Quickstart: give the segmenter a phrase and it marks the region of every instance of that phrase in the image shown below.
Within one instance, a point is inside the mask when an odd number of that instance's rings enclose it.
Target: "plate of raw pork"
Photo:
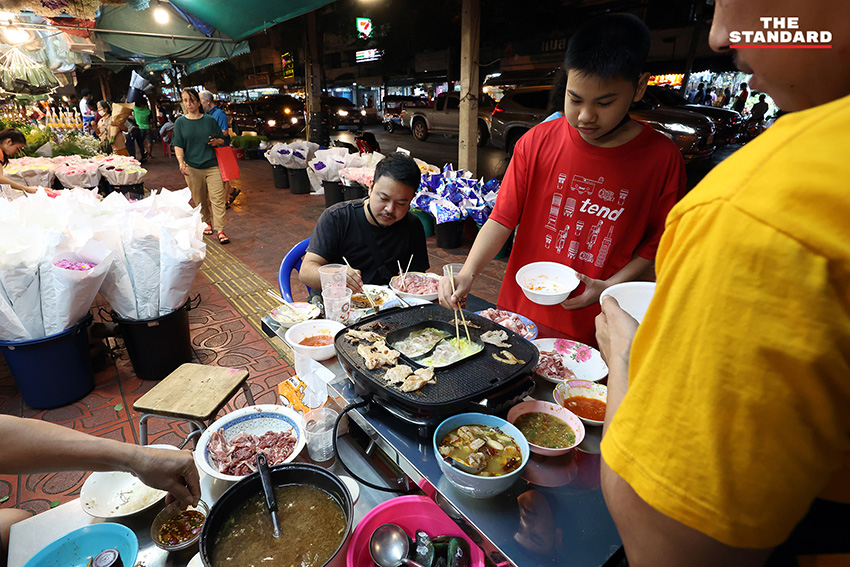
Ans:
[[[305,445],[303,417],[289,407],[267,404],[250,406],[236,410],[216,420],[199,438],[194,453],[195,464],[205,473],[217,479],[236,482],[256,470],[256,455],[259,450],[265,452],[269,467],[294,460]]]
[[[555,384],[564,380],[581,379],[595,382],[607,376],[608,368],[599,351],[594,348],[579,342],[566,339],[553,339],[539,339],[531,341],[538,349],[540,356],[534,373]]]
[[[477,314],[481,316],[497,323],[529,340],[535,339],[538,335],[538,329],[535,323],[526,317],[509,311],[497,308],[490,308],[483,311],[478,311]]]

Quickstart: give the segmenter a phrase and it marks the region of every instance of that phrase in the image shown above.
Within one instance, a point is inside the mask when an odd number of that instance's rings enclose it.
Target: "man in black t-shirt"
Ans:
[[[410,263],[410,271],[424,271],[430,267],[423,227],[418,218],[409,212],[410,203],[419,185],[421,176],[418,166],[410,156],[395,152],[387,156],[377,164],[373,181],[367,198],[362,201],[348,201],[334,205],[323,212],[315,227],[300,270],[300,281],[312,289],[321,290],[321,283],[318,268],[329,263],[350,264],[347,274],[347,285],[355,292],[361,291],[364,284],[386,285],[398,271],[398,263],[405,267]]]

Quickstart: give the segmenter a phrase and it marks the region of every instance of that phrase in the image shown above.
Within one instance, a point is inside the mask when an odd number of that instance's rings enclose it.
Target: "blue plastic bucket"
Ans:
[[[87,395],[94,387],[94,377],[92,369],[87,329],[93,320],[92,315],[88,314],[73,327],[59,333],[42,338],[24,341],[0,341],[0,347],[26,404],[33,408],[46,409],[68,405]]]

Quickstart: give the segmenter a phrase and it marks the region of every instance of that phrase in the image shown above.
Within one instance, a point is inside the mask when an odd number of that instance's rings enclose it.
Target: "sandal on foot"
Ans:
[[[233,203],[237,197],[238,197],[242,190],[238,188],[234,188],[227,202],[228,205]]]
[[[205,227],[203,231],[203,234],[208,235],[213,235],[214,233],[213,229],[208,225],[205,225]]]
[[[225,245],[223,244],[228,244],[230,241],[228,237],[222,232],[218,232],[218,237],[220,244]]]

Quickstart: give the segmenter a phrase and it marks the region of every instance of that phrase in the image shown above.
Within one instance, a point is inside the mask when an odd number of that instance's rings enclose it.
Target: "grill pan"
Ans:
[[[451,415],[465,410],[471,404],[511,388],[533,373],[538,360],[538,349],[523,337],[487,319],[464,310],[466,320],[478,326],[468,328],[473,341],[480,342],[477,337],[489,330],[504,330],[512,347],[506,349],[485,343],[483,351],[451,365],[435,369],[436,384],[429,384],[417,391],[407,393],[386,385],[383,379],[386,368],[367,369],[362,358],[357,352],[358,341],[348,341],[346,328],[336,335],[334,343],[338,359],[355,384],[355,389],[359,395],[372,394],[387,405],[394,406],[419,421],[423,418],[432,423],[439,416]],[[376,332],[385,337],[407,328],[412,331],[423,327],[423,323],[428,321],[450,323],[454,317],[453,311],[436,304],[426,304],[403,309],[392,309],[380,312],[352,325],[347,329]],[[509,365],[496,361],[492,355],[499,354],[501,350],[506,350],[525,363]],[[415,369],[421,366],[402,355],[398,361]],[[465,332],[461,326],[461,336],[465,338]]]

